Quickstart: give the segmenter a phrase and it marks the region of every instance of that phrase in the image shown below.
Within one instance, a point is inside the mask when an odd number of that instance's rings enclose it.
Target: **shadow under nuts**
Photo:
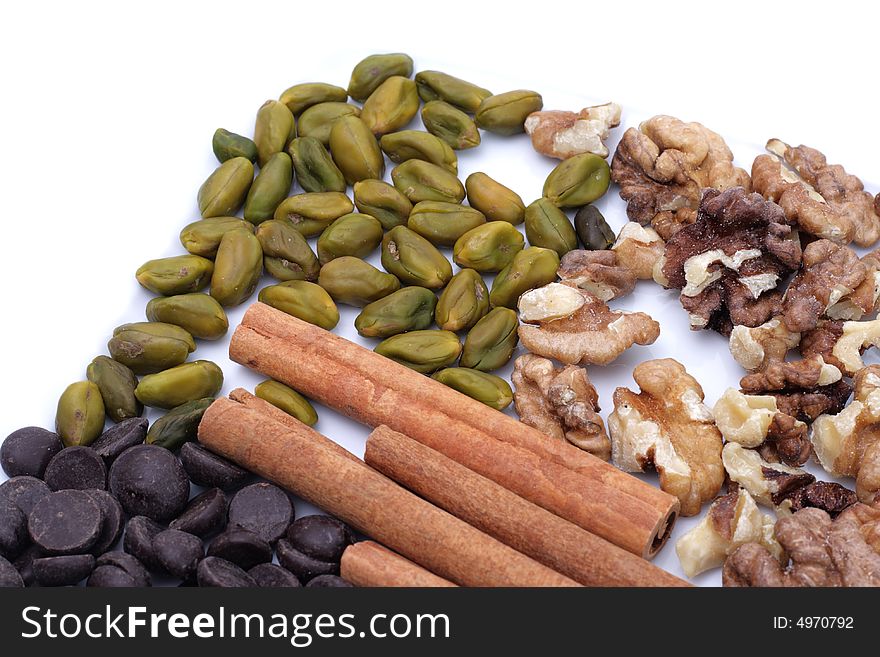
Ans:
[[[294,280],[266,287],[261,290],[258,297],[259,301],[300,319],[328,330],[333,329],[339,322],[339,312],[333,300],[326,290],[319,285],[310,282]]]
[[[404,283],[434,289],[443,288],[452,276],[452,269],[448,260],[430,242],[413,231],[403,226],[398,226],[385,234],[382,243],[381,261],[384,268]]]

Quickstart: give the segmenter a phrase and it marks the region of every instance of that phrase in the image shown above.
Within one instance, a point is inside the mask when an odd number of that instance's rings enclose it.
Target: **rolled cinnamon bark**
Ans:
[[[453,583],[434,574],[403,557],[372,541],[360,541],[349,546],[342,555],[340,568],[342,577],[357,586],[362,587],[456,587]]]
[[[370,350],[264,304],[256,303],[248,309],[230,344],[231,359],[282,382],[364,424],[374,427],[384,424],[428,446],[532,502],[633,553],[648,558],[656,554],[668,537],[680,504],[676,498],[563,441],[554,441],[535,429]]]
[[[371,433],[366,444],[365,463],[431,502],[517,550],[587,586],[688,586],[686,582],[530,502],[420,443],[385,426],[380,426]]]
[[[218,399],[206,410],[199,427],[199,441],[213,451],[295,493],[431,571],[456,583],[469,586],[579,586],[575,582],[509,547],[408,491],[374,470],[329,439],[302,423],[278,421],[255,407],[230,399]],[[248,393],[236,390],[235,398],[248,399]]]

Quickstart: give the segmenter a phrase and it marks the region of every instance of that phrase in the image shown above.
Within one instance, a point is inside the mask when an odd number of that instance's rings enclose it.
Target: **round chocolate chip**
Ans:
[[[99,556],[115,546],[121,535],[124,528],[124,519],[122,507],[112,495],[102,490],[93,489],[86,491],[101,508],[104,519],[100,535],[91,551],[95,556]]]
[[[100,507],[87,492],[77,490],[64,490],[49,494],[37,502],[28,518],[28,530],[32,541],[52,555],[82,554],[89,551],[97,541],[103,524],[103,515]]]
[[[230,503],[228,515],[228,524],[252,531],[272,545],[284,535],[294,518],[294,508],[286,492],[272,484],[261,482],[244,487],[235,494]]]
[[[112,567],[124,571],[134,582],[134,586],[141,587],[147,587],[151,586],[151,579],[149,573],[142,563],[136,557],[124,552],[115,551],[102,554],[96,561],[97,567]]]
[[[33,570],[33,563],[36,559],[47,556],[45,551],[38,546],[31,544],[28,548],[23,551],[13,563],[14,566],[19,573],[26,587],[30,587],[36,585],[36,579]]]
[[[287,532],[287,538],[294,547],[305,554],[321,561],[339,561],[345,549],[352,541],[350,532],[346,525],[337,519],[324,515],[310,515],[299,518],[292,523]]]
[[[24,475],[42,478],[50,459],[64,447],[57,434],[39,427],[25,427],[10,434],[0,445],[0,466],[9,477]]]
[[[326,575],[320,575],[310,580],[306,586],[308,588],[325,588],[348,587],[353,587],[353,584],[338,576],[337,575]]]
[[[125,552],[135,557],[151,572],[162,572],[163,568],[157,559],[153,547],[153,538],[166,528],[145,516],[137,516],[130,519],[126,527],[123,542],[123,548]]]
[[[35,559],[33,563],[33,569],[36,580],[41,586],[54,587],[75,585],[90,575],[95,567],[95,558],[91,555],[68,555],[66,556],[54,556]]]
[[[222,558],[235,564],[246,570],[260,563],[270,562],[272,558],[272,547],[258,535],[250,531],[236,528],[231,528],[215,538],[208,549],[208,555]]]
[[[0,497],[4,497],[16,504],[25,515],[29,515],[37,501],[51,493],[49,487],[41,480],[31,476],[16,476],[3,483],[0,487]]]
[[[230,490],[242,485],[249,475],[247,471],[193,442],[187,442],[180,448],[179,455],[183,466],[192,482],[198,485],[206,487],[215,487],[224,490]]]
[[[129,448],[144,443],[148,428],[148,420],[144,418],[129,418],[109,428],[90,445],[103,460],[108,468],[109,468],[118,456]]]
[[[286,539],[282,539],[277,542],[276,551],[280,565],[294,574],[302,582],[307,582],[321,574],[339,574],[339,564],[335,562],[326,562],[315,559],[299,551]]]
[[[206,491],[192,499],[182,513],[169,524],[170,528],[180,530],[204,538],[222,530],[226,526],[227,518],[228,500],[224,492],[217,487]]]
[[[57,491],[71,489],[81,490],[92,489],[106,489],[107,472],[103,460],[91,447],[73,446],[64,449],[54,456],[47,466],[45,473],[45,480],[50,489]]]
[[[23,588],[25,585],[22,577],[13,565],[8,560],[1,556],[0,557],[0,588]]]
[[[199,587],[225,587],[229,588],[236,587],[240,588],[257,586],[255,580],[246,572],[237,565],[219,557],[208,556],[199,563],[197,570],[197,579]]]
[[[191,579],[195,575],[197,566],[204,555],[204,547],[202,541],[196,536],[172,528],[158,533],[153,539],[153,548],[156,558],[165,570],[173,576],[183,580]]]
[[[0,497],[0,556],[10,559],[14,559],[28,546],[27,517],[15,502],[4,497]]]
[[[266,588],[293,587],[301,587],[301,584],[295,575],[284,568],[272,563],[263,563],[255,566],[247,572],[255,581],[257,586]]]
[[[124,510],[131,516],[141,515],[146,516],[158,522],[166,522],[179,514],[185,506],[189,498],[190,483],[178,459],[167,449],[152,445],[138,445],[127,450],[116,459],[110,470],[110,490],[122,505]]]
[[[112,565],[105,565],[96,567],[89,577],[86,583],[86,587],[103,588],[129,588],[138,586],[134,579],[125,571]]]

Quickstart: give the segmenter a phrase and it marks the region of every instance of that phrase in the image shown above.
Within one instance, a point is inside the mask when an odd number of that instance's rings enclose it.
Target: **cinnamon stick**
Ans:
[[[342,577],[357,586],[362,587],[456,587],[453,583],[434,574],[403,557],[372,541],[360,541],[349,546],[342,555],[340,568]]]
[[[218,399],[207,409],[199,426],[199,441],[213,451],[295,493],[431,571],[456,583],[469,586],[578,586],[575,582],[509,547],[415,495],[374,470],[332,441],[306,425],[292,421],[282,422],[261,411],[253,400],[247,405],[233,399]],[[234,393],[236,400],[251,399],[249,394],[239,390]]]
[[[231,359],[282,382],[364,424],[374,427],[384,424],[407,435],[540,506],[639,556],[652,557],[667,540],[679,506],[678,499],[563,441],[553,441],[540,432],[412,370],[345,339],[258,302],[249,308],[230,343]]]
[[[587,586],[687,586],[686,582],[530,502],[435,451],[385,426],[379,426],[371,433],[366,443],[365,462],[385,475],[445,510],[519,551]]]

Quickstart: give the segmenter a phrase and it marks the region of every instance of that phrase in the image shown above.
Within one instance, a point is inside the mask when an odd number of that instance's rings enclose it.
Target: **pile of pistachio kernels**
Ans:
[[[146,305],[147,320],[117,327],[108,345],[110,356],[98,356],[89,366],[86,380],[67,387],[58,405],[57,430],[65,445],[88,445],[102,433],[106,416],[115,422],[141,415],[144,405],[170,410],[151,427],[146,442],[174,449],[194,438],[201,415],[222,387],[223,375],[216,363],[200,360],[186,362],[198,339],[217,340],[228,332],[225,309],[251,299],[264,271],[280,281],[259,291],[259,301],[331,331],[340,321],[336,303],[363,307],[354,324],[360,336],[382,339],[374,350],[500,410],[512,403],[509,383],[490,373],[509,362],[517,342],[516,302],[523,292],[554,281],[561,256],[578,246],[578,237],[588,249],[608,248],[615,236],[592,203],[607,191],[611,174],[604,158],[588,153],[565,159],[548,174],[541,198],[526,207],[519,195],[480,171],[460,182],[456,152],[480,145],[480,129],[503,135],[521,134],[526,116],[543,108],[540,94],[521,89],[498,94],[442,72],[422,71],[413,78],[413,60],[405,54],[370,55],[355,66],[347,89],[324,83],[298,83],[258,109],[252,139],[218,128],[211,144],[220,164],[198,189],[199,220],[183,228],[180,239],[188,254],[148,261],[136,271],[139,284],[159,296]],[[310,425],[318,419],[308,400],[278,382],[265,381],[255,393]],[[364,260],[380,247],[383,272]],[[403,129],[420,113],[426,131]],[[451,248],[457,274],[440,248]],[[580,208],[573,226],[564,209]],[[385,183],[386,156],[395,165]],[[490,290],[482,274],[496,274]],[[517,226],[524,223],[529,247]],[[295,181],[304,191],[290,195]]]

